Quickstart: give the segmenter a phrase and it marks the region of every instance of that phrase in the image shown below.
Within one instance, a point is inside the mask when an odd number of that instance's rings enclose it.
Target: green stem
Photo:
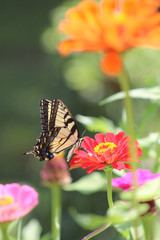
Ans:
[[[20,240],[21,238],[22,224],[22,219],[19,219],[18,226],[17,236],[17,240]]]
[[[141,218],[142,220],[144,232],[145,238],[145,240],[151,240],[150,237],[150,230],[148,216],[145,216]]]
[[[150,230],[151,228],[150,232],[151,236],[151,240],[154,240],[155,238],[155,232],[156,220],[156,216],[154,213],[150,218]]]
[[[57,184],[53,184],[51,188],[52,194],[52,240],[60,240],[60,234],[61,218],[61,189],[59,185]]]
[[[125,98],[124,100],[126,112],[127,118],[127,124],[128,122],[127,126],[128,126],[127,130],[127,134],[131,135],[134,139],[135,135],[134,124],[134,120],[133,105],[132,100],[129,95],[130,85],[129,79],[128,75],[124,69],[124,72],[123,70],[119,76],[119,80],[121,87],[122,91],[124,91],[126,95],[125,94]]]
[[[111,169],[108,165],[107,168],[104,169],[105,172],[107,177],[107,194],[108,200],[109,208],[112,208],[113,207],[112,192],[112,187],[111,183],[112,177],[112,167]]]
[[[106,229],[111,226],[110,222],[109,224],[106,224],[99,228],[93,232],[84,237],[82,240],[88,240],[97,235]]]
[[[2,240],[9,240],[10,239],[7,232],[8,230],[8,228],[9,224],[7,223],[2,223],[4,224],[0,224],[0,228],[2,235]]]
[[[130,85],[129,77],[127,73],[124,69],[119,76],[119,80],[121,87],[122,91],[124,91],[126,95],[124,100],[126,112],[127,118],[127,133],[130,137],[131,136],[130,142],[131,150],[131,158],[133,159],[132,163],[133,171],[133,200],[132,198],[133,207],[135,208],[137,207],[137,203],[135,197],[135,192],[137,184],[136,181],[136,173],[137,165],[135,157],[134,141],[135,137],[134,120],[133,105],[132,100],[129,95]],[[136,239],[134,240],[138,239],[137,222],[137,220],[135,220],[134,223],[135,235]]]
[[[137,168],[137,165],[135,157],[134,141],[135,137],[134,120],[133,105],[132,100],[129,95],[130,86],[129,79],[129,78],[125,70],[124,71],[123,70],[119,76],[119,80],[121,87],[122,91],[124,91],[126,95],[124,100],[126,112],[127,118],[127,133],[130,137],[131,136],[130,142],[131,148],[131,156],[133,160],[132,164],[134,172],[133,171],[134,189],[136,188],[136,176],[135,172]],[[133,200],[134,202],[134,199]]]
[[[155,231],[156,221],[155,223],[156,219],[154,218],[156,218],[155,214],[153,214],[149,216],[146,215],[147,218],[148,216],[147,220],[148,218],[148,229],[150,229],[150,239],[148,240],[154,240],[155,238]]]
[[[145,236],[145,240],[154,240],[154,236],[155,224],[155,216],[154,214],[150,215],[152,214],[148,214],[142,217],[141,218],[143,225]]]

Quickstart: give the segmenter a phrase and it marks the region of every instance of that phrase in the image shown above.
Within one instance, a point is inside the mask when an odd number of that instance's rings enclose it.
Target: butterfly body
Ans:
[[[42,129],[42,133],[40,137],[37,139],[37,143],[34,147],[34,151],[28,152],[25,153],[28,154],[34,154],[34,156],[38,158],[42,161],[45,160],[49,160],[56,156],[59,153],[64,150],[68,148],[70,148],[67,158],[67,161],[69,161],[72,154],[75,149],[76,148],[80,147],[81,143],[83,139],[80,139],[80,136],[79,131],[77,125],[70,112],[66,105],[60,100],[56,98],[51,101],[44,99],[40,100],[41,122]]]

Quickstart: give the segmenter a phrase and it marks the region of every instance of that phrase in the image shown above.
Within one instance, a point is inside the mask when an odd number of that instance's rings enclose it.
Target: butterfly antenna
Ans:
[[[82,139],[86,131],[85,129],[82,134]]]
[[[24,152],[23,155],[26,155],[31,154],[35,155],[35,151],[30,151],[28,152]]]

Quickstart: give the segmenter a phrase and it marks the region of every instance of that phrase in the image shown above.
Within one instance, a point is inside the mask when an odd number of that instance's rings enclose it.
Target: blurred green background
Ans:
[[[13,182],[26,183],[34,187],[39,193],[40,197],[40,201],[39,205],[29,216],[25,217],[24,224],[30,219],[35,218],[39,220],[43,230],[42,234],[47,233],[50,229],[50,207],[49,203],[51,198],[49,190],[42,185],[40,176],[40,172],[44,163],[40,162],[32,156],[24,156],[23,152],[31,150],[41,132],[40,123],[39,100],[42,98],[52,99],[56,97],[61,98],[69,108],[74,116],[81,114],[85,116],[106,117],[113,121],[117,126],[121,118],[121,101],[115,102],[103,107],[98,107],[98,102],[104,98],[120,90],[119,85],[115,78],[107,78],[100,72],[99,65],[100,54],[95,54],[95,59],[92,54],[75,54],[66,58],[62,58],[56,50],[57,41],[59,40],[58,34],[55,28],[56,24],[63,15],[66,5],[71,5],[71,1],[52,1],[48,0],[44,1],[40,0],[30,1],[22,0],[10,1],[6,0],[1,3],[1,22],[0,54],[1,90],[0,96],[1,112],[1,139],[1,147],[0,182],[5,184]],[[67,240],[71,239],[78,240],[85,236],[90,231],[83,230],[73,221],[68,212],[68,208],[72,206],[76,207],[80,213],[95,213],[104,215],[106,210],[106,193],[101,192],[97,194],[86,196],[76,193],[63,192],[62,240]],[[154,60],[159,58],[160,53],[150,50],[137,50],[126,56],[126,65],[133,78],[132,87],[154,86],[159,83],[159,61]],[[122,239],[112,228],[92,239]],[[158,131],[159,114],[155,113],[154,116],[155,125],[148,124],[149,128],[144,131],[144,135],[151,131]],[[140,113],[149,103],[136,102],[137,113],[136,116],[137,121],[142,117]],[[74,181],[84,175],[85,171],[78,169],[72,171],[71,174]],[[81,135],[85,127],[79,124]],[[86,131],[86,135],[93,136],[90,133]]]

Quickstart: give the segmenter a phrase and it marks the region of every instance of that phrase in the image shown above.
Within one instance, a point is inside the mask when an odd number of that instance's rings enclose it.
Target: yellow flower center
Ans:
[[[110,149],[112,154],[114,152],[114,148],[118,146],[117,145],[111,142],[107,142],[105,143],[101,143],[97,145],[94,149],[95,152],[99,155],[103,155],[104,152]]]
[[[13,198],[10,196],[3,195],[1,196],[0,197],[0,206],[10,204],[13,202]]]

